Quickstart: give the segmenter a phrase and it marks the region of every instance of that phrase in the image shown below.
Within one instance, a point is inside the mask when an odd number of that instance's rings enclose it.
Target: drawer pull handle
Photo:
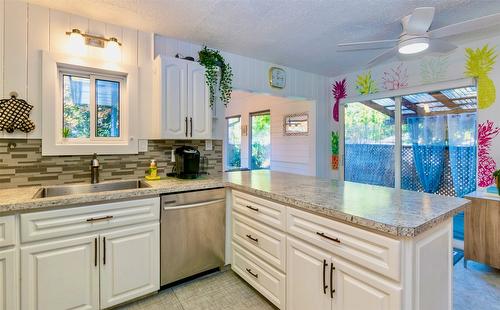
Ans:
[[[335,268],[333,265],[333,263],[331,263],[330,274],[330,287],[331,289],[330,294],[332,299],[334,298],[335,288],[334,290],[333,283],[333,275]]]
[[[97,240],[97,236],[94,240],[94,265],[97,266],[98,260],[97,256],[98,248],[98,244],[97,246],[98,241]]]
[[[85,221],[90,222],[104,221],[113,219],[113,216],[109,215],[111,216],[107,216],[95,218],[89,218]]]
[[[323,291],[325,295],[327,294],[326,289],[327,291],[328,285],[326,285],[326,268],[328,265],[326,261],[326,259],[324,259],[323,266]]]
[[[106,265],[106,237],[103,237],[103,265]]]
[[[321,232],[316,232],[316,234],[326,239],[339,243],[341,243],[340,239],[336,238],[330,237]]]
[[[246,271],[253,276],[253,277],[258,278],[258,274],[252,272],[252,270],[248,268],[246,268]]]
[[[255,242],[258,242],[258,238],[254,238],[250,235],[246,235],[246,237]]]
[[[248,205],[246,207],[251,210],[257,212],[259,212],[259,209]]]

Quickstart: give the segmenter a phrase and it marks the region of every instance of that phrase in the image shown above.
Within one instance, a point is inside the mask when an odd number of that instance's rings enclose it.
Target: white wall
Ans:
[[[152,61],[154,55],[162,54],[172,56],[179,53],[196,57],[200,45],[159,36],[154,36],[149,33],[117,26],[27,3],[21,0],[0,0],[0,96],[6,99],[11,91],[16,91],[21,99],[25,99],[35,107],[30,115],[37,128],[27,135],[22,133],[8,134],[0,132],[0,138],[41,138],[42,115],[41,104],[41,63],[40,50],[66,53],[67,38],[65,32],[75,28],[98,35],[117,37],[122,43],[120,62],[124,64],[136,64],[139,68],[139,126],[147,126],[149,114],[140,108],[141,102],[150,102],[152,90]],[[317,111],[315,125],[328,123],[327,112],[331,100],[327,77],[282,66],[287,73],[287,84],[284,90],[273,89],[268,84],[268,69],[275,64],[221,51],[223,55],[232,67],[234,75],[233,84],[234,89],[285,97],[306,99],[315,101]],[[316,130],[316,160],[317,164],[316,175],[327,176],[328,168],[329,132],[324,130]],[[217,117],[214,123],[218,138],[222,138],[225,123],[223,107],[217,106]],[[97,58],[103,57],[101,50],[89,46],[86,51],[86,56]],[[139,138],[148,138],[142,131]]]
[[[481,48],[486,44],[496,49],[496,53],[500,56],[500,37],[497,30],[495,33],[471,35],[459,42],[459,47],[455,50],[446,55],[431,55],[417,56],[409,60],[393,62],[379,65],[369,70],[357,70],[350,73],[338,76],[330,80],[330,85],[335,81],[347,78],[347,93],[348,97],[342,102],[349,102],[349,97],[355,97],[359,96],[356,88],[356,83],[357,75],[371,70],[373,79],[375,80],[380,91],[385,91],[383,83],[383,77],[386,72],[390,72],[400,64],[407,73],[407,87],[416,87],[424,85],[431,85],[438,82],[455,80],[464,78],[466,59],[465,48]],[[496,101],[490,108],[478,110],[478,124],[484,123],[488,120],[493,121],[497,127],[500,127],[500,63],[498,58],[493,69],[488,75],[496,86]],[[491,152],[492,158],[496,161],[498,170],[500,167],[500,134],[492,141]],[[434,79],[428,79],[425,74],[425,69],[440,70],[441,74]],[[324,130],[338,130],[339,124],[333,121],[330,116],[328,128]],[[360,68],[366,64],[360,63]],[[332,104],[328,109],[332,110]],[[478,38],[473,40],[470,38]]]
[[[41,138],[42,116],[41,90],[43,86],[41,80],[41,50],[58,53],[68,53],[68,37],[65,32],[77,27],[84,32],[108,37],[113,36],[123,43],[117,63],[139,66],[139,95],[140,101],[151,101],[152,56],[153,50],[153,34],[116,26],[78,16],[15,0],[0,0],[0,97],[8,98],[10,91],[18,92],[20,98],[28,101],[34,108],[29,116],[35,123],[36,129],[28,134],[20,133],[8,134],[0,131],[0,138]],[[87,47],[82,56],[97,59],[105,57],[103,48]],[[141,114],[145,119],[139,123],[147,125],[147,114]]]
[[[296,100],[275,96],[258,94],[241,91],[236,91],[233,95],[231,102],[225,112],[225,117],[241,115],[241,125],[248,127],[248,135],[242,136],[241,157],[241,163],[242,167],[249,167],[250,163],[249,154],[250,154],[249,145],[251,131],[250,122],[250,113],[269,110],[271,118],[271,170],[308,175],[315,175],[316,171],[316,130],[315,125],[316,113],[315,102],[306,100]],[[285,136],[283,130],[283,120],[286,115],[305,112],[309,113],[310,127],[310,131],[308,136]]]
[[[233,89],[259,94],[264,94],[293,99],[314,101],[316,112],[315,127],[316,150],[314,155],[316,163],[316,176],[329,177],[328,163],[330,144],[330,132],[317,129],[328,123],[328,114],[329,104],[331,100],[327,77],[255,59],[221,51],[221,53],[231,66],[233,71]],[[158,35],[155,35],[155,55],[165,55],[173,57],[178,53],[184,56],[191,56],[197,59],[197,53],[202,47],[201,45],[178,40]],[[268,83],[268,69],[273,66],[285,68],[287,84],[283,90],[271,88]],[[220,104],[216,107],[217,117],[214,124],[218,138],[223,138],[225,125],[224,108]],[[307,148],[307,145],[298,145],[297,147]]]

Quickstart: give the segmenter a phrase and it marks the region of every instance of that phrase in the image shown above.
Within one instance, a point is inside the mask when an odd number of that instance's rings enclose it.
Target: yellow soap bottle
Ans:
[[[156,178],[157,176],[157,164],[155,160],[151,160],[149,172],[151,178]]]

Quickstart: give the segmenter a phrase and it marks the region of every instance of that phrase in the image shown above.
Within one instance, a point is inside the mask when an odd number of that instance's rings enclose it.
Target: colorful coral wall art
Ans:
[[[490,73],[495,65],[497,56],[495,48],[490,48],[487,44],[480,48],[475,49],[466,48],[466,59],[467,57],[465,76],[473,77],[477,79],[477,87],[478,91],[477,98],[479,109],[485,109],[491,106],[496,101],[496,90],[493,81],[489,78],[488,73]]]
[[[331,155],[331,165],[333,170],[338,170],[339,166],[339,133],[334,131],[332,131],[331,136],[331,150],[332,154]]]
[[[356,88],[359,94],[361,95],[365,95],[372,94],[378,92],[378,89],[374,80],[372,77],[371,71],[366,72],[357,76],[356,84]]]
[[[343,80],[335,81],[333,85],[332,86],[332,92],[335,100],[332,113],[334,121],[337,122],[339,121],[339,108],[340,100],[345,98],[347,97],[346,84],[346,79],[344,78]]]
[[[385,90],[396,90],[402,88],[408,87],[408,71],[404,64],[405,63],[400,63],[400,64],[384,72],[382,78],[382,85]]]
[[[478,185],[481,187],[485,187],[489,186],[494,183],[494,179],[492,175],[496,168],[496,164],[495,160],[491,157],[490,150],[492,141],[500,132],[500,128],[494,125],[493,121],[488,120],[484,123],[478,125]]]
[[[427,84],[436,82],[446,80],[447,76],[448,66],[448,56],[440,56],[438,57],[430,57],[422,60],[420,64],[420,68],[421,80],[422,84]]]

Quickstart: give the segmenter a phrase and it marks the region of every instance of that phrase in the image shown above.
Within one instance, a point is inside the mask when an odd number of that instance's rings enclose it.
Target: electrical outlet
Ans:
[[[139,152],[147,152],[148,150],[148,140],[146,140],[140,139],[139,142]]]
[[[205,140],[205,150],[209,151],[213,150],[213,145],[212,140]]]

